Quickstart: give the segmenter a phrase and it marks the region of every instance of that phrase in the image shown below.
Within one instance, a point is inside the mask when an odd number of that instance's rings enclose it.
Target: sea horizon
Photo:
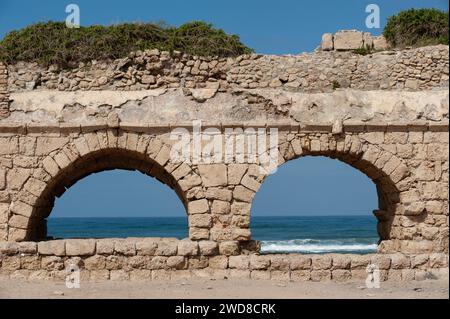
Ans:
[[[330,215],[274,216],[252,216],[251,221],[252,239],[260,241],[262,246],[261,253],[355,253],[360,254],[376,252],[379,239],[376,230],[376,217],[368,215]],[[138,237],[174,237],[179,239],[188,238],[188,230],[187,217],[172,216],[134,217],[81,217],[66,216],[48,218],[48,234],[54,238],[115,238]]]

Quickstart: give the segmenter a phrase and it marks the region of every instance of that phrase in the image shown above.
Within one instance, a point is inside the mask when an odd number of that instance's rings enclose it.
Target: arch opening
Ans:
[[[98,173],[117,170],[128,171],[136,171],[155,179],[174,191],[180,200],[186,213],[187,201],[180,187],[174,177],[169,173],[159,164],[144,154],[133,151],[117,149],[103,149],[88,154],[79,158],[63,169],[55,176],[47,182],[47,186],[37,199],[27,232],[27,240],[31,240],[35,241],[49,239],[47,235],[47,220],[51,213],[55,205],[55,201],[60,198],[77,182],[93,174]]]
[[[294,157],[279,167],[276,173],[267,177],[254,199],[251,210],[251,223],[253,238],[262,242],[262,253],[369,253],[377,251],[381,242],[389,239],[391,225],[398,201],[398,191],[391,179],[372,164],[362,159],[361,155],[318,152],[306,152],[300,156]]]

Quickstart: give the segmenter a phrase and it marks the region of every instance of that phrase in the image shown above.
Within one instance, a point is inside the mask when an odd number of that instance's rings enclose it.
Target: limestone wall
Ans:
[[[93,61],[87,64],[81,63],[78,68],[71,70],[60,70],[55,66],[43,68],[34,63],[19,63],[9,66],[9,90],[13,92],[36,89],[75,90],[140,90],[160,88],[216,88],[220,93],[239,88],[249,89],[274,88],[297,92],[330,92],[339,87],[366,90],[388,89],[393,90],[420,90],[438,87],[448,87],[449,52],[448,47],[443,45],[400,51],[386,51],[364,56],[349,52],[324,52],[306,53],[294,56],[248,55],[227,59],[192,57],[177,52],[171,57],[168,52],[153,50],[132,53],[126,58],[113,61]]]
[[[122,60],[92,62],[70,71],[21,63],[9,66],[8,90],[1,88],[6,71],[0,69],[0,98],[11,103],[1,102],[0,125],[0,275],[34,278],[60,276],[66,259],[77,259],[90,279],[164,278],[186,276],[243,276],[255,278],[280,278],[298,280],[344,279],[363,275],[367,262],[373,258],[379,259],[384,278],[422,279],[428,271],[446,272],[449,244],[449,221],[448,184],[449,162],[448,46],[436,46],[402,51],[387,51],[365,56],[335,51],[289,56],[242,56],[235,59],[206,59],[156,51],[137,52]],[[250,214],[253,198],[268,175],[259,169],[263,162],[262,158],[238,160],[238,154],[209,163],[191,161],[177,162],[169,155],[175,142],[169,135],[177,127],[192,133],[193,121],[202,120],[202,128],[215,129],[215,137],[225,140],[227,130],[262,129],[265,133],[277,128],[276,166],[303,156],[324,156],[341,160],[366,174],[377,186],[379,205],[373,208],[380,240],[377,254],[362,256],[305,256],[297,255],[257,256],[259,244],[252,241]],[[99,250],[100,241],[48,241],[46,222],[55,200],[77,181],[92,173],[115,168],[138,170],[164,183],[176,193],[187,211],[189,231],[189,241],[158,241],[154,251],[147,255],[140,252],[135,240],[120,241],[105,251]],[[173,247],[167,252],[156,252],[160,245]],[[189,246],[197,253],[185,252]],[[234,252],[225,254],[223,246]],[[219,251],[207,253],[201,249]],[[113,260],[107,268],[107,259]]]
[[[289,254],[263,255],[242,251],[237,242],[224,242],[219,244],[209,241],[195,241],[154,238],[136,239],[111,239],[103,240],[85,239],[59,240],[44,242],[0,243],[0,277],[31,280],[55,280],[64,281],[69,272],[70,266],[75,265],[80,269],[81,281],[126,280],[172,280],[198,277],[219,279],[234,278],[246,278],[283,281],[318,281],[331,280],[336,281],[359,280],[364,281],[367,276],[366,267],[370,264],[375,265],[380,269],[380,280],[420,280],[448,276],[448,255],[438,253],[414,255],[392,254],[378,255],[374,254],[364,255],[339,254],[319,255],[309,255]]]
[[[9,115],[9,99],[7,85],[8,76],[7,74],[7,70],[6,66],[2,63],[0,61],[0,119],[5,118]]]
[[[254,162],[237,163],[237,155],[228,162],[198,163],[174,162],[170,156],[170,152],[176,140],[170,139],[170,130],[174,127],[147,127],[131,126],[125,123],[116,123],[117,127],[111,126],[80,126],[65,124],[57,126],[18,125],[2,126],[0,133],[0,239],[11,241],[41,240],[46,238],[46,220],[52,209],[55,198],[60,196],[74,183],[88,174],[111,168],[136,169],[159,180],[174,189],[185,206],[189,221],[190,240],[211,240],[219,242],[232,240],[247,241],[251,239],[250,218],[251,204],[256,193],[267,175],[259,169],[263,161],[259,158]],[[263,127],[278,129],[278,165],[301,156],[318,155],[336,158],[349,164],[367,175],[378,187],[379,207],[374,207],[381,242],[379,248],[380,253],[402,252],[407,254],[441,252],[448,252],[448,151],[449,145],[448,124],[396,126],[370,125],[344,125],[341,132],[333,130],[333,125],[299,126],[269,125],[265,123]]]

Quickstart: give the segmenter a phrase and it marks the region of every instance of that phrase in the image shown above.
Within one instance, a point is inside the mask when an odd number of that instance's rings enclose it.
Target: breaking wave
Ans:
[[[283,253],[281,252],[290,253],[334,253],[332,252],[341,253],[347,252],[350,253],[368,253],[377,251],[377,239],[353,239],[331,240],[303,239],[296,239],[294,240],[262,241],[261,242],[262,246],[261,251],[264,253]]]

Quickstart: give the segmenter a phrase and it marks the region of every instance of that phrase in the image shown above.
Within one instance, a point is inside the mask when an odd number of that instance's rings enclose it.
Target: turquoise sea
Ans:
[[[368,253],[376,251],[378,239],[376,231],[376,219],[372,216],[312,216],[290,217],[275,216],[271,217],[253,217],[251,224],[253,239],[262,241],[262,252],[279,252],[322,253]],[[188,237],[187,219],[183,217],[160,217],[138,218],[128,217],[130,218],[49,218],[48,223],[48,235],[57,238],[100,238],[149,237],[175,237],[180,239]]]

